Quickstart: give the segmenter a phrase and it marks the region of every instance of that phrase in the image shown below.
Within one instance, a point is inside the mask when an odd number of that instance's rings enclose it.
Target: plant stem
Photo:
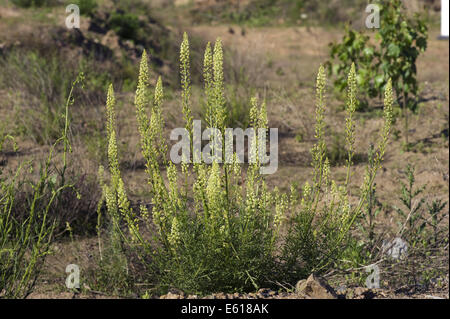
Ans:
[[[408,132],[408,116],[407,103],[407,99],[405,90],[402,91],[403,95],[403,112],[405,128],[404,127],[405,133],[404,131],[405,141],[407,149],[409,149]]]

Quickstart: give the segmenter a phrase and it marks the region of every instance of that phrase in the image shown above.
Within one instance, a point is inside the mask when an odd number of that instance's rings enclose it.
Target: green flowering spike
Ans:
[[[154,108],[161,110],[163,97],[164,97],[163,88],[163,86],[161,76],[159,76],[155,87],[154,102]]]
[[[152,219],[154,224],[159,231],[162,231],[163,229],[164,216],[159,209],[155,208],[156,209],[152,209]]]
[[[387,143],[393,119],[393,111],[392,109],[394,98],[393,99],[392,83],[391,79],[389,79],[385,89],[384,100],[384,111],[383,109],[384,125],[381,134],[380,139],[381,139],[375,159],[375,169],[381,166]]]
[[[153,141],[155,149],[156,157],[162,158],[163,162],[165,162],[165,157],[167,149],[167,145],[164,138],[163,134],[165,122],[162,113],[163,87],[161,77],[159,77],[155,88],[154,101],[154,107],[152,110],[151,126],[149,129],[154,131],[149,135],[153,137]]]
[[[179,245],[181,240],[180,227],[178,219],[175,216],[172,220],[171,230],[169,235],[168,237],[169,245],[170,243],[172,249],[175,250],[178,246]]]
[[[265,143],[267,135],[268,121],[267,116],[266,103],[267,102],[263,101],[260,108],[258,112],[258,118],[257,135],[258,143],[257,141],[258,149],[258,158],[257,160],[259,166],[261,161],[262,160],[267,156],[265,152]]]
[[[211,47],[211,43],[209,41],[206,46],[205,52],[204,55],[203,74],[205,83],[205,88],[211,88],[213,84],[213,59]]]
[[[258,123],[259,123],[258,127],[261,128],[268,128],[268,121],[267,114],[266,101],[264,100],[261,105],[261,107],[259,113],[259,119]]]
[[[311,195],[311,188],[308,182],[309,181],[306,181],[303,187],[303,197],[305,200],[309,200],[309,196]]]
[[[124,220],[126,221],[128,228],[132,241],[137,241],[140,237],[139,233],[139,229],[136,218],[130,206],[130,203],[127,196],[122,178],[119,178],[117,190],[117,194],[118,206],[121,214]]]
[[[192,134],[192,119],[190,107],[190,97],[191,93],[190,78],[190,63],[189,42],[188,37],[186,31],[183,35],[183,40],[181,44],[180,51],[180,71],[182,94],[182,110],[185,118],[186,124],[186,129]]]
[[[149,214],[148,210],[146,206],[141,204],[140,207],[140,214],[143,220],[147,222],[149,218]]]
[[[238,161],[238,157],[236,152],[233,153],[232,171],[235,177],[238,178],[241,176],[241,166],[239,162]]]
[[[384,113],[383,113],[385,121],[385,129],[390,129],[392,123],[393,117],[393,112],[392,108],[394,99],[393,100],[392,81],[393,80],[389,79],[385,89],[384,106]]]
[[[250,123],[251,127],[255,128],[255,130],[258,126],[258,113],[259,115],[258,108],[258,100],[256,97],[252,97],[250,101],[250,105],[251,105],[249,113]]]
[[[141,58],[138,82],[135,98],[136,116],[138,124],[138,129],[140,136],[141,151],[146,163],[147,170],[150,176],[152,176],[152,171],[155,166],[155,163],[157,159],[157,154],[154,146],[155,134],[154,132],[158,126],[155,127],[155,121],[159,120],[153,116],[149,119],[146,110],[150,102],[149,99],[149,74],[147,58],[147,52],[144,50]],[[155,99],[156,103],[160,104],[162,100],[162,96],[159,92],[157,97],[155,93]],[[154,108],[152,108],[152,113],[154,113]],[[149,183],[151,183],[151,177],[149,179]]]
[[[209,128],[215,127],[214,119],[213,104],[214,95],[213,88],[213,58],[212,53],[211,46],[210,42],[208,42],[205,50],[204,57],[203,69],[204,85],[206,97],[207,106],[206,119]]]
[[[274,234],[271,242],[275,242],[280,231],[280,229],[285,218],[286,211],[288,210],[288,199],[286,194],[282,194],[282,195],[277,196],[275,207],[275,214],[273,220]]]
[[[252,97],[250,101],[251,106],[250,109],[249,113],[250,121],[250,125],[254,130],[254,134],[249,141],[250,145],[249,146],[249,163],[253,163],[253,166],[258,166],[259,162],[259,156],[257,156],[258,152],[258,141],[257,132],[260,118],[259,117],[258,100],[256,97]]]
[[[141,151],[143,156],[146,161],[146,170],[149,176],[149,183],[153,185],[153,171],[159,168],[158,160],[162,158],[165,162],[166,145],[163,136],[164,121],[162,117],[162,110],[163,90],[161,78],[159,77],[156,85],[150,119],[147,114],[147,107],[152,103],[149,98],[149,74],[146,51],[144,50],[141,60],[138,82],[135,98],[136,116],[138,124],[138,129],[140,136]]]
[[[108,213],[109,214],[112,216],[114,216],[117,212],[117,208],[116,195],[109,186],[105,185],[105,186],[103,189],[103,193],[105,200],[106,205]]]
[[[318,75],[316,81],[316,116],[315,137],[319,140],[323,139],[323,129],[325,125],[324,121],[325,101],[325,96],[324,98],[325,92],[326,80],[325,73],[323,65],[320,65]]]
[[[224,86],[223,61],[223,56],[222,43],[220,38],[218,38],[215,43],[214,47],[213,60],[214,89],[214,101],[216,113],[216,122],[217,128],[221,129],[221,130],[225,128],[226,114],[225,109]]]
[[[330,181],[330,165],[328,157],[326,157],[323,166],[323,179],[326,186],[328,186]]]
[[[115,128],[115,101],[113,85],[111,83],[108,88],[107,97],[106,107],[107,111],[107,134],[108,140],[109,140],[111,133]]]
[[[137,115],[138,125],[138,129],[141,137],[145,136],[146,131],[149,124],[148,118],[146,114],[146,108],[149,102],[148,99],[149,74],[147,58],[147,54],[145,50],[144,50],[141,58],[139,74],[137,87],[134,101],[136,109]]]
[[[114,110],[115,105],[114,90],[112,84],[108,87],[108,95],[106,99],[106,107],[107,121],[106,128],[108,136],[108,157],[109,165],[113,179],[113,180],[120,174],[119,169],[119,162],[117,152],[117,145],[115,127],[116,119],[115,112],[115,108]]]
[[[125,186],[123,182],[122,178],[120,178],[118,184],[117,192],[118,196],[118,205],[121,211],[121,212],[124,216],[127,215],[130,210],[130,204],[125,190]]]
[[[108,155],[110,170],[113,177],[118,176],[119,172],[120,173],[119,169],[118,158],[117,144],[115,130],[112,130],[111,132],[109,141],[108,146]]]
[[[345,185],[348,185],[350,177],[350,168],[352,164],[352,160],[354,153],[354,145],[355,141],[354,130],[354,126],[355,126],[353,118],[354,113],[356,110],[357,105],[356,90],[357,92],[356,83],[356,78],[355,65],[353,62],[348,76],[348,88],[347,97],[346,114],[347,112],[346,121],[346,142],[348,150],[347,167],[347,173]]]
[[[317,197],[321,186],[322,181],[323,167],[323,162],[325,158],[326,150],[326,145],[324,139],[324,132],[325,124],[324,120],[325,104],[325,92],[326,80],[324,68],[321,64],[319,70],[316,81],[316,113],[315,136],[317,140],[316,144],[312,147],[311,151],[313,162],[312,160],[313,169],[313,182],[314,180],[313,189]]]

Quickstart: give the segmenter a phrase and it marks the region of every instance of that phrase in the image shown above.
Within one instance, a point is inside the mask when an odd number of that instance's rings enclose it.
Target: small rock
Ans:
[[[276,295],[276,292],[270,289],[266,288],[262,288],[258,290],[258,297],[261,298],[268,298],[272,297]]]
[[[170,288],[168,291],[168,293],[172,293],[173,294],[178,295],[183,298],[185,297],[185,293],[181,290],[176,288]]]
[[[296,285],[296,293],[302,296],[308,297],[314,299],[337,299],[337,296],[333,288],[328,285],[324,279],[316,277],[313,273],[305,280],[299,281]]]
[[[344,285],[342,285],[337,288],[336,289],[336,293],[341,294],[345,294],[347,289],[348,288]]]
[[[365,293],[370,289],[362,287],[358,287],[354,289],[355,296],[356,295],[361,295]]]
[[[160,299],[182,299],[182,297],[180,295],[172,293],[173,292],[169,292],[168,294],[160,296]]]
[[[271,294],[270,295],[271,290],[266,288],[263,288],[259,289],[257,293],[258,293],[258,297],[261,298],[266,298],[270,296]]]
[[[373,299],[375,296],[376,295],[374,291],[368,288],[360,287],[358,287],[354,289],[354,298],[357,299]]]

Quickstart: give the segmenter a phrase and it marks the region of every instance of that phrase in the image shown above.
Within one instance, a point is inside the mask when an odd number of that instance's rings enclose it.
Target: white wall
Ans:
[[[449,35],[449,0],[441,0],[441,36],[444,37],[448,37]]]

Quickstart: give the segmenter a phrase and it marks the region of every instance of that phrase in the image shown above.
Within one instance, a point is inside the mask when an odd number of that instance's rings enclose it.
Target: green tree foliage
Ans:
[[[416,105],[413,99],[417,97],[418,91],[416,62],[420,53],[425,51],[427,44],[427,27],[424,19],[417,14],[412,17],[407,16],[400,0],[380,0],[376,3],[380,6],[380,26],[375,35],[376,45],[370,42],[370,37],[363,32],[358,32],[347,27],[344,37],[340,43],[331,43],[330,48],[330,55],[332,60],[327,63],[330,74],[336,76],[335,84],[337,89],[341,91],[346,87],[346,75],[352,62],[356,64],[357,72],[357,82],[363,96],[372,98],[377,96],[381,96],[388,79],[392,79],[392,84],[398,100],[402,103],[405,120],[405,137],[407,143],[407,109],[414,110]],[[365,98],[360,99],[367,104]]]

